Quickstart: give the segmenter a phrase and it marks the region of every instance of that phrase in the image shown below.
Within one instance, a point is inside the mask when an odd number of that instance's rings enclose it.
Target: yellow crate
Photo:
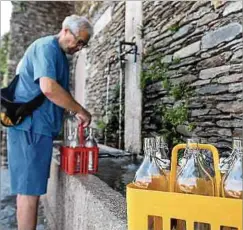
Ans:
[[[229,226],[238,228],[238,230],[242,230],[242,202],[241,200],[226,198],[184,194],[169,192],[153,191],[149,190],[137,189],[132,183],[127,186],[127,204],[128,226],[128,230],[148,230],[148,216],[159,216],[163,218],[163,227],[157,228],[156,229],[170,230],[171,219],[178,219],[185,220],[187,225],[187,230],[194,230],[194,222],[207,223],[211,225],[211,230],[220,230],[220,226]],[[217,195],[219,195],[220,183],[220,176],[218,168],[218,153],[216,148],[211,145],[198,145],[202,149],[207,149],[213,152],[214,156],[216,171],[216,189]],[[185,148],[185,144],[175,146],[172,152],[172,162],[170,191],[174,191],[174,184],[176,172],[176,167],[177,153],[179,149]]]

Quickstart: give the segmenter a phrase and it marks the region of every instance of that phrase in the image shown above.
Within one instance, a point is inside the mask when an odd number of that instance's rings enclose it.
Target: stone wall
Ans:
[[[87,51],[87,65],[86,65],[88,76],[86,80],[86,99],[87,97],[86,105],[87,109],[92,113],[94,122],[103,122],[106,114],[106,102],[107,80],[108,74],[110,79],[109,96],[109,111],[113,120],[112,129],[108,138],[109,142],[108,144],[112,146],[117,146],[118,138],[118,116],[117,118],[119,105],[118,101],[119,77],[119,63],[112,65],[109,74],[108,71],[108,64],[111,56],[116,56],[119,44],[119,41],[123,41],[125,38],[125,2],[113,2],[108,4],[104,3],[94,15],[92,20],[94,27],[94,36],[90,42],[90,47]]]
[[[242,122],[234,116],[242,112],[242,11],[242,1],[225,3],[215,10],[209,1],[185,2],[170,1],[156,2],[145,1],[143,4],[144,16],[144,51],[146,63],[151,63],[161,55],[161,61],[167,64],[167,74],[172,81],[178,83],[185,80],[187,84],[195,87],[194,96],[190,100],[190,116],[189,121],[194,123],[197,126],[193,133],[199,137],[205,142],[212,143],[219,147],[223,146],[230,143],[232,136],[240,135],[242,131]],[[162,104],[173,105],[173,100],[166,94],[161,82],[156,81],[147,85],[144,91],[143,128],[143,134],[159,131],[154,119],[154,114],[157,106]],[[181,130],[182,134],[187,134],[186,130]]]
[[[239,135],[242,127],[240,120],[234,116],[241,112],[241,105],[242,89],[241,80],[242,68],[241,64],[242,58],[242,28],[241,24],[242,16],[242,5],[241,1],[221,3],[215,10],[210,1],[143,1],[143,22],[141,26],[141,35],[143,39],[143,48],[140,52],[146,64],[152,64],[160,55],[162,63],[166,63],[170,80],[174,83],[185,82],[189,85],[194,87],[194,96],[190,98],[188,122],[195,124],[193,134],[201,138],[203,142],[207,142],[222,146],[231,142],[232,136]],[[82,9],[90,18],[95,26],[107,8],[112,6],[112,20],[94,36],[87,51],[87,63],[88,77],[86,81],[86,105],[93,115],[94,122],[98,122],[105,118],[106,102],[107,65],[111,56],[115,54],[120,40],[124,40],[125,24],[125,6],[124,2],[107,4],[103,2],[92,7],[95,11]],[[167,94],[160,81],[153,81],[148,84],[143,92],[143,117],[142,132],[143,136],[158,132],[160,128],[154,116],[157,106],[162,105],[174,106],[174,101]],[[110,78],[109,102],[110,108],[114,108],[118,101],[114,99],[119,81],[119,65],[111,67]],[[111,145],[117,146],[117,126],[113,125],[113,129],[109,130]],[[184,137],[190,134],[185,126],[181,126],[178,130]],[[116,111],[112,109],[109,113],[117,115]]]
[[[241,80],[242,68],[241,64],[242,58],[242,28],[241,24],[242,8],[241,1],[223,3],[217,9],[213,8],[210,1],[143,1],[143,22],[140,29],[143,40],[143,50],[139,50],[146,64],[153,63],[160,55],[162,62],[167,63],[168,75],[173,82],[179,82],[186,81],[188,85],[195,87],[194,96],[190,100],[190,116],[188,120],[197,126],[193,133],[206,142],[215,143],[218,147],[229,143],[233,135],[239,135],[242,127],[241,122],[235,115],[241,113],[241,105],[242,89]],[[98,2],[94,3],[78,2],[75,5],[75,12],[88,16],[94,25],[95,34],[90,43],[90,47],[87,51],[86,67],[87,71],[86,88],[86,106],[93,115],[93,119],[96,124],[104,120],[106,114],[106,99],[107,94],[106,87],[108,74],[110,78],[109,95],[109,113],[112,118],[109,132],[109,145],[117,146],[118,136],[118,115],[119,101],[118,97],[119,83],[119,63],[111,66],[109,74],[107,68],[111,56],[117,56],[119,41],[125,40],[125,2]],[[13,13],[11,24],[11,41],[9,73],[12,77],[18,62],[27,46],[38,37],[56,32],[60,29],[61,22],[66,15],[72,13],[73,7],[72,3],[66,2],[14,2]],[[149,135],[153,132],[157,132],[159,128],[154,117],[156,106],[163,104],[173,106],[174,102],[166,93],[160,81],[151,81],[146,87],[143,93],[143,119],[142,130],[143,136]],[[187,133],[183,126],[179,131],[186,137]],[[76,83],[72,80],[72,86]]]

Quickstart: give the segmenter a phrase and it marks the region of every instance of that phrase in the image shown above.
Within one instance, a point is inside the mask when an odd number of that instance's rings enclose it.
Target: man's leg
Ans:
[[[18,230],[34,230],[36,229],[37,221],[37,216],[39,200],[39,196],[35,196],[23,195],[18,194],[17,197],[17,214]]]
[[[8,129],[8,152],[9,168],[12,194],[17,194],[17,212],[18,230],[35,230],[37,222],[37,211],[39,200],[39,196],[45,194],[47,191],[47,184],[50,170],[50,166],[52,154],[52,148],[53,142],[52,137],[42,135],[26,131],[16,130],[13,128]]]

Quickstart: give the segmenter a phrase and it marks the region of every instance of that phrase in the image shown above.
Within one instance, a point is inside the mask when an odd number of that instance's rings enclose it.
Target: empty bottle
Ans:
[[[93,129],[91,128],[89,128],[89,135],[86,140],[85,143],[85,147],[89,148],[96,147],[97,147],[97,143],[93,135]],[[93,155],[93,151],[90,150],[88,153],[88,170],[91,171],[94,169]]]
[[[137,188],[152,190],[159,191],[168,191],[168,179],[167,174],[168,164],[168,160],[166,156],[165,144],[162,137],[158,137],[154,138],[145,138],[144,143],[144,159],[141,165],[135,175],[134,184]],[[148,221],[148,230],[162,230],[162,218],[154,216],[149,216]]]
[[[243,186],[242,179],[243,179],[242,172],[242,163],[243,151],[242,142],[239,138],[234,138],[233,141],[233,147],[232,151],[230,155],[227,159],[227,170],[225,170],[225,173],[222,178],[221,189],[221,193],[223,197],[230,198],[241,199],[243,198],[242,193],[243,188],[241,187]],[[221,227],[221,230],[237,230],[236,228],[230,227]]]
[[[212,175],[213,170],[211,169],[209,170],[210,165],[205,161],[205,157],[197,146],[198,140],[188,139],[186,149],[184,153],[186,158],[186,162],[178,174],[176,180],[176,192],[189,194],[193,194],[209,196],[215,196],[215,190],[214,175]],[[209,230],[211,227],[207,224],[195,223],[194,230]],[[186,226],[185,221],[177,221],[177,230],[186,230]]]
[[[242,193],[243,187],[242,189],[243,184],[242,181],[243,177],[242,172],[242,163],[243,151],[242,140],[234,138],[233,143],[233,150],[230,158],[231,160],[229,169],[225,175],[222,180],[222,193],[224,197],[232,198],[241,199],[243,198]]]
[[[151,163],[150,159],[151,155],[151,151],[150,151],[153,140],[154,142],[153,138],[145,138],[144,141],[144,158],[142,163],[139,168],[136,172],[135,177],[133,181],[133,184],[137,187],[143,189],[148,189],[148,187],[152,180],[150,175],[148,172],[149,167]]]
[[[66,117],[64,123],[64,146],[74,148],[79,146],[80,145],[79,136],[78,129],[79,131],[79,122],[77,118],[76,118],[74,113],[70,111]]]
[[[164,141],[163,137],[158,135],[155,139],[155,146],[153,146],[152,151],[150,169],[149,167],[149,172],[152,178],[152,181],[149,187],[149,189],[163,191],[168,191],[169,189],[170,160],[168,158],[168,147]]]

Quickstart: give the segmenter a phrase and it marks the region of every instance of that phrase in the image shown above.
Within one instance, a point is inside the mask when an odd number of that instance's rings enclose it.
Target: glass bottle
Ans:
[[[227,160],[226,164],[224,161],[224,165],[226,169],[227,170],[223,170],[224,174],[222,178],[221,189],[221,195],[224,197],[229,198],[242,199],[242,185],[243,187],[242,180],[243,179],[242,172],[242,161],[243,153],[242,142],[239,138],[234,138],[233,141],[233,148],[231,153],[229,157],[224,160],[225,161]],[[237,230],[236,228],[230,227],[221,227],[221,230]]]
[[[160,167],[165,170],[170,170],[170,161],[168,157],[168,153],[169,151],[168,147],[164,140],[163,136],[157,136],[155,140],[156,140],[156,157],[162,160],[160,163]]]
[[[193,194],[209,196],[214,196],[215,192],[214,175],[211,175],[212,171],[207,169],[211,166],[205,161],[205,157],[197,146],[198,140],[192,139],[187,139],[187,145],[186,149],[184,153],[186,158],[186,162],[177,175],[176,182],[175,191],[180,193]],[[195,223],[195,230],[209,230],[210,226],[206,224]],[[185,221],[178,220],[176,230],[186,230],[186,226]]]
[[[231,161],[231,157],[230,156],[228,157],[221,157],[219,162],[219,166],[221,177],[222,178],[223,178],[229,169]]]
[[[166,156],[166,146],[161,137],[157,137],[156,139],[154,138],[145,138],[144,141],[144,159],[141,165],[137,171],[135,175],[134,182],[133,180],[134,185],[140,188],[153,190],[164,191],[168,191],[168,177],[167,175],[169,171],[169,161],[167,157]]]
[[[155,138],[151,138],[145,139],[144,144],[144,149],[145,155],[144,160],[136,174],[134,181],[135,186],[144,189],[162,191],[167,191],[168,189],[168,183],[167,181],[165,172],[163,172],[161,158],[162,158],[161,151],[160,139],[158,136],[155,140]],[[162,229],[162,219],[159,217],[153,216],[149,216],[148,219],[148,230]]]
[[[242,163],[243,151],[242,140],[240,139],[236,139],[236,137],[233,141],[233,150],[231,156],[231,160],[229,169],[225,175],[222,180],[222,191],[223,197],[241,199],[243,198],[242,193],[243,187],[242,189],[243,184],[242,181],[243,177],[242,172]]]
[[[150,158],[150,150],[153,140],[153,138],[145,138],[144,141],[144,158],[142,163],[139,168],[136,172],[135,177],[133,181],[134,186],[138,188],[144,189],[148,189],[148,187],[152,180],[149,173],[148,172],[149,167],[151,163]]]
[[[150,187],[154,190],[165,191],[169,191],[169,185],[170,161],[168,158],[168,147],[165,142],[162,136],[157,136],[155,139],[155,146],[153,146],[154,151],[152,152],[151,163],[149,171],[150,175],[151,173],[152,181]]]
[[[86,137],[85,146],[86,147],[88,148],[97,147],[97,143],[93,135],[93,129],[91,128],[89,128],[89,134],[87,138]],[[92,167],[94,167],[93,162],[93,151],[89,151],[88,154],[88,170],[91,171],[95,168]]]
[[[167,181],[166,176],[163,172],[163,171],[159,166],[159,160],[157,159],[156,158],[154,153],[152,152],[150,156],[150,164],[148,169],[148,173],[151,178],[151,182],[149,183],[148,188],[149,190],[166,191],[167,191],[168,187],[168,185]]]
[[[78,147],[80,143],[79,140],[79,132],[78,134],[79,128],[78,130],[79,124],[78,119],[76,118],[74,113],[70,111],[66,117],[64,123],[64,146],[73,148]]]

